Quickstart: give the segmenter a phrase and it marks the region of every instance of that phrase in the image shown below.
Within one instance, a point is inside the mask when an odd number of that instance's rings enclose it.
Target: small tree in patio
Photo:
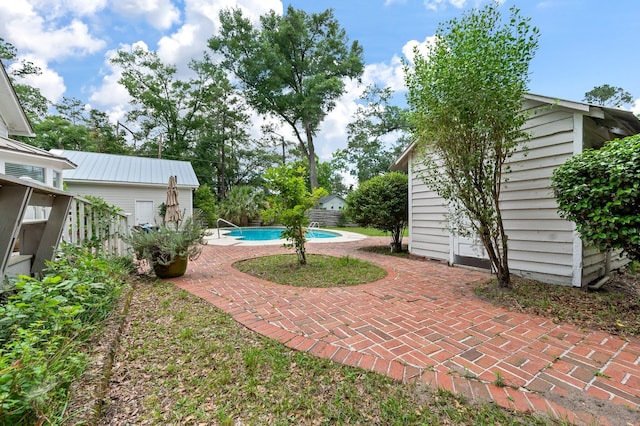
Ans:
[[[287,228],[281,235],[290,242],[287,247],[295,247],[298,260],[301,265],[306,264],[305,234],[309,219],[304,215],[308,210],[315,206],[320,198],[328,194],[324,188],[317,188],[309,192],[305,180],[305,168],[288,165],[284,165],[279,167],[270,169],[266,172],[267,187],[273,192],[268,198],[269,207],[263,214],[265,221],[281,223]]]
[[[509,18],[503,19],[497,1],[479,10],[475,9],[457,19],[441,24],[436,32],[435,40],[427,55],[423,56],[416,50],[414,65],[405,67],[410,109],[410,121],[413,126],[417,153],[422,154],[423,168],[420,172],[426,185],[446,200],[451,210],[450,222],[456,233],[478,235],[489,257],[500,287],[511,286],[508,258],[508,237],[504,229],[500,204],[500,196],[505,173],[509,172],[507,161],[529,136],[522,128],[528,116],[522,111],[522,99],[528,89],[530,63],[538,46],[538,30],[530,25],[530,19],[521,17],[517,8],[512,8]]]

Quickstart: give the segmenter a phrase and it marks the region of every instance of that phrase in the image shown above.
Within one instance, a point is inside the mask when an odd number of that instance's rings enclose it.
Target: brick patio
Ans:
[[[542,412],[580,424],[624,424],[611,417],[604,418],[598,406],[613,404],[608,408],[638,415],[640,425],[640,339],[627,340],[599,331],[583,330],[536,316],[510,312],[482,301],[473,295],[472,284],[488,278],[487,274],[462,268],[452,268],[436,262],[410,260],[364,252],[357,249],[363,246],[388,244],[388,238],[370,238],[358,242],[331,244],[307,244],[308,253],[355,257],[371,261],[387,270],[388,276],[376,282],[353,287],[318,289],[284,286],[251,277],[232,268],[236,260],[279,253],[293,253],[277,246],[206,246],[199,260],[190,263],[186,276],[171,281],[228,313],[239,322],[254,331],[282,342],[288,347],[345,364],[375,371],[406,382],[417,381],[483,401],[492,401],[504,407],[525,412]],[[581,398],[581,407],[565,404],[568,396]],[[499,371],[507,387],[494,386]]]

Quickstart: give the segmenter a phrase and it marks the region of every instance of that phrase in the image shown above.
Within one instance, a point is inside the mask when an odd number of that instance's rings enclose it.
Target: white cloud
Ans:
[[[107,0],[30,0],[29,2],[33,7],[35,9],[46,15],[49,20],[70,14],[74,16],[83,16],[92,15],[104,9],[107,4]]]
[[[172,4],[172,0],[112,0],[112,7],[115,12],[125,17],[140,17],[156,29],[169,29],[173,25],[180,21],[180,12],[178,8]]]
[[[366,65],[362,80],[365,86],[375,83],[383,87],[389,87],[394,91],[402,91],[405,89],[403,64],[398,56],[394,56],[389,63],[378,63]]]
[[[425,37],[424,41],[420,42],[416,40],[410,40],[402,47],[402,51],[407,60],[412,64],[414,63],[415,53],[416,49],[423,57],[427,57],[429,53],[429,49],[433,46],[436,40],[436,35]]]
[[[63,79],[58,73],[48,67],[46,63],[34,57],[24,56],[22,58],[33,63],[41,69],[41,73],[38,75],[30,75],[19,80],[23,83],[38,88],[45,97],[50,101],[55,103],[60,101],[66,89]],[[14,64],[15,65],[8,70],[10,71],[18,64]]]
[[[103,75],[100,87],[90,89],[91,93],[89,101],[98,105],[97,108],[104,111],[112,122],[120,121],[124,121],[125,114],[130,109],[129,105],[130,97],[126,89],[118,81],[122,75],[120,67],[113,65],[110,61],[116,54],[116,50],[111,50],[106,53],[105,67],[109,71]],[[139,47],[147,50],[147,46],[143,42],[139,42],[130,47],[124,46],[121,48],[128,49],[134,47]]]
[[[200,56],[203,51],[207,50],[207,40],[219,31],[219,14],[222,9],[239,7],[245,16],[255,23],[259,22],[259,17],[270,10],[274,10],[279,14],[283,13],[282,1],[276,0],[219,0],[215,1],[207,0],[185,0],[185,17],[183,25],[170,34],[163,36],[158,42],[158,53],[161,59],[169,63],[186,65],[192,58]]]
[[[427,9],[435,11],[444,8],[449,4],[450,4],[459,9],[463,8],[468,0],[424,0],[424,4]]]
[[[104,41],[93,37],[89,32],[87,25],[75,18],[65,25],[53,26],[49,23],[45,23],[44,19],[24,0],[17,0],[10,2],[1,2],[0,7],[0,14],[3,18],[0,22],[0,34],[17,48],[19,53],[32,55],[44,61],[64,59],[68,57],[90,54],[100,50],[106,46]]]
[[[640,98],[635,100],[631,110],[635,115],[640,115]]]

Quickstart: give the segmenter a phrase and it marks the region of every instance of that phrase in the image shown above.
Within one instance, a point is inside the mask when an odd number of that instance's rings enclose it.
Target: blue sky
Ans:
[[[122,120],[128,108],[126,91],[117,84],[118,72],[108,61],[117,49],[128,49],[136,43],[157,51],[167,63],[185,64],[205,49],[207,39],[218,30],[217,15],[221,8],[238,6],[255,19],[271,8],[280,13],[290,4],[310,12],[333,8],[336,16],[352,40],[357,39],[363,45],[367,68],[363,79],[365,83],[389,85],[402,94],[403,83],[400,59],[415,45],[419,45],[434,34],[438,23],[461,15],[465,10],[486,4],[487,0],[142,0],[11,0],[0,3],[0,36],[16,46],[20,54],[38,64],[45,72],[30,83],[39,87],[50,100],[57,102],[64,96],[77,97],[93,107],[108,113],[112,120]],[[638,42],[637,24],[640,20],[640,0],[503,0],[501,7],[505,11],[515,4],[540,30],[540,48],[532,64],[530,92],[578,101],[594,86],[606,84],[622,87],[634,96],[635,104],[627,106],[640,114],[640,56],[635,53]],[[361,87],[349,83],[348,91],[325,121],[319,137],[319,155],[326,161],[335,149],[346,147],[345,127],[356,107]],[[260,120],[256,117],[256,130]]]

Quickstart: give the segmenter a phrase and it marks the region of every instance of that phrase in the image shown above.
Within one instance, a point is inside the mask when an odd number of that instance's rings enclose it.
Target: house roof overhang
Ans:
[[[576,112],[591,117],[601,126],[607,128],[613,138],[620,137],[625,137],[637,134],[640,134],[640,119],[630,111],[620,109],[594,105],[529,93],[524,96],[524,99],[545,104],[552,105],[571,112]],[[390,167],[390,170],[401,171],[407,171],[411,155],[415,148],[415,141],[409,145]]]
[[[9,135],[33,137],[35,135],[30,123],[23,109],[3,64],[0,63],[0,116],[6,124]]]
[[[59,156],[47,151],[25,143],[0,137],[0,150],[3,154],[3,160],[11,162],[15,161],[41,167],[50,167],[63,170],[70,170],[78,167],[73,162],[63,156]]]

